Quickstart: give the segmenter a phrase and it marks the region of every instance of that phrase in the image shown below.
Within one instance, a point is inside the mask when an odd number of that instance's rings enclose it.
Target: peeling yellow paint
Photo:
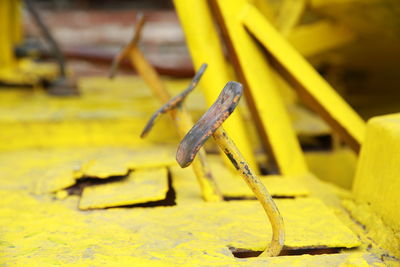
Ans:
[[[95,185],[84,188],[79,204],[79,208],[83,210],[90,209],[112,207],[123,206],[149,202],[154,201],[159,201],[165,199],[168,188],[168,183],[167,170],[164,168],[159,168],[155,169],[145,169],[132,172],[127,178],[113,182],[99,185]]]
[[[77,179],[88,176],[105,179],[106,178],[118,175],[126,175],[129,170],[156,167],[163,167],[175,164],[175,150],[173,147],[166,145],[153,146],[144,147],[113,147],[67,148],[63,148],[47,150],[41,150],[31,149],[0,153],[0,160],[2,163],[0,170],[3,184],[7,184],[11,188],[28,188],[32,193],[41,194],[55,192],[69,187],[75,184]],[[23,165],[20,164],[23,158]]]

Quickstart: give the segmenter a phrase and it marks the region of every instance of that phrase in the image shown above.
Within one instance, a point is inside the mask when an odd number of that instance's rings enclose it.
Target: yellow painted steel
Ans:
[[[214,2],[216,3],[229,40],[232,44],[233,48],[232,54],[237,55],[238,64],[242,73],[245,86],[245,94],[251,94],[254,102],[254,112],[258,114],[262,129],[260,130],[266,134],[274,157],[280,171],[284,175],[301,175],[308,172],[301,149],[283,102],[276,87],[274,78],[269,66],[262,52],[252,38],[248,34],[241,23],[240,19],[243,6],[248,2],[245,0],[236,1],[218,0]],[[247,96],[246,100],[250,99]]]
[[[203,63],[208,63],[208,68],[201,81],[202,88],[208,104],[211,105],[217,98],[220,91],[228,81],[233,80],[229,70],[229,66],[224,57],[223,50],[218,34],[215,28],[211,13],[206,0],[174,0],[174,4],[180,20],[180,22],[185,34],[186,42],[190,52],[194,66],[197,70]],[[240,150],[253,168],[258,172],[258,170],[252,146],[239,111],[232,115],[224,124],[226,131],[234,137],[235,142]]]
[[[1,35],[0,42],[0,70],[2,70],[15,67],[15,59],[13,53],[13,44],[14,46],[13,39],[14,41],[13,34],[14,29],[12,24],[14,12],[13,14],[13,0],[0,0],[0,31]]]
[[[371,209],[382,221],[365,218],[361,212],[356,213],[366,223],[366,227],[375,231],[375,238],[378,238],[380,244],[400,257],[400,237],[398,234],[400,231],[400,214],[399,210],[400,204],[400,166],[399,162],[400,140],[400,114],[392,114],[373,118],[368,122],[365,142],[361,151],[353,187],[353,191],[356,201]],[[364,206],[363,212],[368,215],[368,210]],[[384,226],[381,231],[382,224]]]
[[[385,259],[384,253],[367,250],[369,240],[365,238],[361,248],[328,255],[307,255],[236,259],[230,251],[243,249],[260,252],[272,235],[265,222],[265,215],[256,201],[229,201],[217,203],[206,203],[202,200],[199,187],[195,186],[196,178],[190,168],[178,173],[174,157],[176,146],[163,146],[162,141],[124,144],[125,140],[115,140],[115,135],[128,139],[126,132],[141,130],[145,120],[157,105],[142,80],[131,77],[121,77],[114,81],[99,77],[82,80],[82,98],[58,99],[30,91],[10,90],[0,92],[1,107],[0,133],[8,132],[10,138],[15,129],[6,127],[7,123],[18,122],[30,135],[20,136],[21,145],[13,151],[0,151],[0,224],[6,226],[0,228],[0,264],[16,266],[70,265],[79,266],[95,265],[142,266],[216,266],[220,265],[255,266],[275,265],[300,266],[307,264],[313,266],[383,266],[380,258]],[[341,211],[340,200],[332,186],[312,185],[311,179],[301,177],[295,180],[308,189],[310,197],[297,197],[293,199],[276,199],[277,204],[285,221],[286,231],[286,249],[292,250],[313,248],[356,247],[360,245],[357,235],[362,236],[364,232],[360,225],[349,223],[360,231],[355,235],[341,217],[349,215]],[[102,183],[112,186],[115,180],[106,180],[114,175],[125,174],[127,169],[139,169],[159,162],[163,150],[167,153],[164,158],[167,165],[157,165],[163,168],[169,165],[177,205],[172,207],[118,208],[83,211],[78,209],[81,196],[71,195],[63,188],[76,184],[76,179],[91,175],[103,177]],[[56,138],[61,140],[51,148],[31,149],[21,149],[25,139],[34,139],[35,127],[46,126],[42,140]],[[130,184],[120,184],[121,188],[115,192],[117,196],[110,202],[131,198]],[[185,81],[167,81],[168,88],[182,88],[189,82]],[[117,115],[127,118],[138,115],[142,120],[127,120],[122,124],[116,123]],[[75,125],[87,124],[88,120],[97,120],[96,124],[76,130]],[[49,136],[47,130],[51,123],[56,136]],[[223,177],[222,183],[226,184],[235,177]],[[162,133],[175,131],[167,124]],[[93,139],[104,146],[94,148]],[[314,196],[320,196],[329,206],[323,204]],[[73,138],[79,140],[73,147],[71,142]],[[71,148],[57,148],[57,144]],[[89,147],[76,147],[86,143]],[[137,123],[132,127],[128,126],[133,122]],[[109,145],[120,143],[119,147]],[[288,192],[294,192],[288,187]]]
[[[22,18],[22,14],[21,9],[22,11],[22,5],[21,0],[12,0],[11,3],[11,12],[12,16],[11,23],[11,32],[12,36],[11,40],[14,45],[20,45],[23,40],[23,31]]]
[[[316,71],[304,58],[287,43],[255,7],[249,4],[245,5],[241,5],[242,22],[246,27],[254,36],[267,50],[274,60],[278,65],[278,69],[293,86],[306,101],[322,116],[355,151],[358,151],[364,137],[365,131],[365,123],[358,115],[335,91]]]

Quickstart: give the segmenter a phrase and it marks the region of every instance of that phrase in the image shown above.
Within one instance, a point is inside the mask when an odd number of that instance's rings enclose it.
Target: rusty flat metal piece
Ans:
[[[172,98],[166,103],[158,110],[154,113],[146,125],[143,131],[142,130],[141,138],[144,138],[150,131],[154,125],[156,120],[160,117],[159,116],[172,110],[180,107],[186,98],[194,89],[197,85],[205,71],[208,65],[204,63],[197,72],[192,80],[190,84],[183,92],[176,96]]]
[[[178,148],[176,158],[180,166],[184,168],[190,165],[199,150],[206,141],[222,124],[230,115],[234,110],[238,104],[243,92],[243,86],[239,83],[231,81],[227,83],[216,101],[188,133],[181,142]]]
[[[145,23],[145,18],[144,14],[140,12],[141,13],[138,13],[136,17],[135,32],[133,37],[129,43],[121,49],[121,50],[113,59],[109,74],[109,78],[114,78],[117,70],[120,63],[128,54],[132,47],[136,46],[140,39],[142,30]]]

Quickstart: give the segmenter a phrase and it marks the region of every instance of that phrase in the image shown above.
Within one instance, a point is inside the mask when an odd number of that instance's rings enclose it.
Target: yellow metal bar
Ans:
[[[261,181],[252,171],[232,140],[228,136],[222,126],[216,130],[213,135],[217,143],[231,161],[232,163],[260,202],[264,209],[268,217],[272,227],[272,239],[271,243],[261,255],[262,256],[278,256],[282,249],[284,244],[285,237],[284,224],[283,219],[277,207],[270,194]]]
[[[219,22],[223,28],[231,56],[235,63],[235,68],[241,76],[241,80],[245,87],[245,96],[256,122],[266,149],[270,149],[281,173],[285,175],[301,175],[308,172],[304,157],[284,104],[276,86],[276,82],[265,57],[263,53],[242,25],[239,20],[242,8],[247,2],[246,0],[233,1],[223,0],[213,1]]]
[[[276,26],[280,33],[284,36],[289,35],[300,19],[306,6],[306,0],[283,0],[276,19]]]
[[[266,49],[269,54],[274,65],[279,72],[297,91],[300,97],[312,108],[325,119],[328,123],[352,149],[358,152],[363,140],[365,131],[365,123],[359,116],[336,92],[317,72],[296,50],[291,47],[288,43],[272,26],[254,6],[248,4],[241,7],[242,22],[249,31]]]
[[[14,66],[15,60],[13,54],[13,36],[12,32],[13,28],[12,21],[12,10],[13,0],[0,0],[0,35],[1,33],[0,40],[0,69],[10,69]]]
[[[194,66],[198,68],[204,63],[208,63],[208,69],[201,81],[202,88],[207,102],[210,106],[217,98],[221,89],[232,78],[229,73],[229,67],[225,59],[220,41],[206,0],[174,0],[174,4],[182,26],[185,33],[186,41],[190,51]],[[235,112],[225,123],[224,126],[227,132],[235,136],[235,141],[238,147],[248,161],[251,166],[257,167],[255,156],[242,119],[239,112]]]
[[[320,20],[320,21],[310,24],[299,26],[293,29],[293,30],[287,37],[288,42],[299,52],[305,57],[308,57],[323,53],[333,49],[347,44],[355,40],[356,36],[352,31],[342,25],[333,22],[329,20]]]
[[[12,41],[14,45],[17,45],[21,43],[23,39],[23,33],[22,20],[21,22],[22,16],[22,4],[20,0],[12,0],[11,3],[11,23],[12,33],[11,31],[12,37]]]

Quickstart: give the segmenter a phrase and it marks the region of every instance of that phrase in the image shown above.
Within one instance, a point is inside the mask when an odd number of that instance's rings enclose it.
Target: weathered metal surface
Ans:
[[[142,30],[145,23],[145,18],[143,13],[139,13],[136,15],[136,19],[134,35],[129,43],[121,49],[121,51],[114,58],[111,64],[109,75],[110,79],[114,77],[118,69],[119,65],[124,58],[127,57],[130,52],[131,49],[137,46],[140,39]]]
[[[161,115],[166,113],[174,109],[180,109],[187,96],[194,90],[204,73],[207,67],[207,64],[203,64],[198,71],[197,71],[190,84],[186,89],[176,96],[172,98],[159,109],[154,113],[144,128],[141,134],[141,138],[142,138],[146,137],[149,132],[152,128],[155,122]]]
[[[221,149],[226,155],[252,191],[264,209],[267,215],[272,228],[272,241],[262,253],[261,256],[278,256],[283,248],[285,241],[285,228],[282,216],[271,195],[261,181],[258,176],[256,176],[235,145],[221,126],[212,134]]]
[[[139,204],[155,201],[165,200],[168,189],[168,185],[167,168],[157,168],[155,169],[145,169],[132,171],[126,178],[109,183],[98,185],[89,186],[84,188],[80,199],[79,208],[83,210],[123,206]]]
[[[0,153],[0,157],[2,164],[0,168],[0,176],[4,177],[3,184],[9,184],[11,189],[19,183],[19,188],[24,188],[33,193],[40,194],[50,194],[75,185],[77,179],[90,176],[91,178],[104,179],[121,175],[126,175],[129,170],[134,170],[158,167],[164,167],[176,164],[174,157],[175,149],[170,146],[150,146],[142,148],[138,147],[120,147],[82,148],[78,149],[70,148],[46,150],[20,150],[12,152],[4,152]],[[19,161],[22,154],[25,157],[24,166],[20,167],[21,163]]]
[[[186,135],[179,145],[176,156],[177,160],[181,167],[187,167],[194,159],[197,153],[210,136],[217,130],[233,111],[238,104],[239,101],[242,94],[242,85],[235,82],[228,82],[225,86],[216,101],[207,111]]]

